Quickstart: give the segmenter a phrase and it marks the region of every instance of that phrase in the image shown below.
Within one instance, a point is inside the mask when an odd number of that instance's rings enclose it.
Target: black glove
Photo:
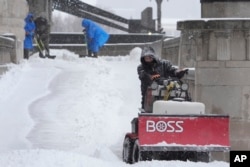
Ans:
[[[180,79],[186,74],[188,73],[188,69],[180,69],[182,70],[177,70],[176,73],[176,77]]]

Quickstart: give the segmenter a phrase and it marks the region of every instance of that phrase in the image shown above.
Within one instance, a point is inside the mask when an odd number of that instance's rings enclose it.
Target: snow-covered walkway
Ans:
[[[36,55],[27,60],[17,65],[10,65],[10,70],[0,78],[0,167],[82,167],[86,166],[91,167],[100,166],[104,167],[131,166],[122,162],[121,157],[124,134],[131,130],[130,123],[133,117],[137,116],[138,110],[140,106],[140,87],[136,69],[139,62],[140,52],[140,48],[135,48],[130,55],[123,57],[99,57],[98,59],[84,58],[81,59],[76,55],[65,50],[52,50],[52,54],[57,54],[56,60],[45,59],[41,59]],[[140,162],[132,166],[145,167],[161,167],[169,166],[178,167],[182,166],[189,167],[229,167],[228,163],[222,162],[200,163],[172,161],[154,161],[150,162]]]

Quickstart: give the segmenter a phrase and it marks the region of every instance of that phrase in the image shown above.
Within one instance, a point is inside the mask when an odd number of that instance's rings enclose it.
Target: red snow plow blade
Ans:
[[[225,115],[161,115],[143,114],[139,114],[138,121],[138,132],[139,146],[142,151],[229,151],[230,147],[229,136],[229,116]]]

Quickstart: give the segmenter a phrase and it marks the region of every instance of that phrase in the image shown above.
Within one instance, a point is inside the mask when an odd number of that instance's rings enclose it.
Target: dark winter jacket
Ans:
[[[140,60],[141,62],[141,63],[137,68],[138,75],[140,80],[141,80],[141,92],[143,97],[144,97],[147,89],[152,83],[153,81],[150,79],[151,75],[159,74],[161,77],[162,78],[175,77],[176,75],[177,68],[174,67],[169,61],[165,60],[160,60],[156,57],[154,49],[150,47],[145,47],[142,51]],[[153,63],[149,64],[148,64],[144,61],[144,57],[146,56],[151,56],[153,59]]]
[[[33,21],[33,14],[30,13],[26,16],[25,21],[25,26],[24,28],[25,32],[24,47],[26,49],[32,49],[33,47],[33,39],[35,31],[36,25],[35,27],[35,23]]]
[[[88,19],[83,19],[82,24],[82,25],[85,29],[87,39],[88,49],[89,50],[93,52],[99,52],[99,49],[107,42],[109,38],[109,34],[106,32],[98,25],[94,22]]]
[[[35,21],[36,29],[36,33],[40,35],[40,36],[46,34],[50,33],[49,32],[49,26],[48,22],[46,18],[39,16],[41,17],[36,18]]]
[[[40,16],[36,18],[34,22],[35,22],[36,26],[36,32],[35,32],[39,38],[43,43],[46,49],[47,48],[48,50],[49,46],[50,30],[50,25],[48,21],[45,16]]]

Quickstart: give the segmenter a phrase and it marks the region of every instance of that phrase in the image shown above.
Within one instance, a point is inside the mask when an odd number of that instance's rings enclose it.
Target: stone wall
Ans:
[[[18,63],[23,57],[23,47],[24,33],[25,35],[24,28],[24,18],[25,18],[28,11],[28,6],[26,0],[17,0],[19,1],[13,0],[0,0],[0,35],[8,35],[15,36],[16,41],[15,42],[15,49],[9,54],[11,55],[5,54],[0,54],[3,56],[11,56],[11,62],[16,63]]]
[[[250,16],[250,9],[249,11],[250,5],[250,0],[201,0],[201,17],[204,18],[249,18]]]
[[[195,93],[194,100],[199,101],[204,103],[206,107],[206,113],[230,115],[230,134],[231,150],[250,150],[250,134],[247,133],[250,125],[250,80],[249,76],[250,68],[250,59],[249,55],[250,47],[250,38],[249,34],[250,24],[250,20],[210,20],[208,21],[182,21],[177,23],[177,29],[181,31],[181,43],[180,54],[182,59],[181,64],[182,67],[195,67]]]
[[[29,11],[34,14],[35,19],[36,18],[40,16],[46,17],[49,21],[51,24],[52,8],[52,0],[27,0],[29,1],[29,5],[30,7]]]
[[[179,64],[179,58],[178,60],[179,54],[180,39],[178,36],[177,38],[173,38],[169,39],[169,38],[164,39],[162,45],[162,49],[161,58],[169,60],[172,64],[177,65]]]
[[[6,73],[7,68],[6,63],[10,63],[11,61],[11,52],[14,48],[14,42],[15,42],[12,38],[8,38],[0,35],[0,77],[5,71]]]
[[[15,48],[15,40],[13,36],[11,37],[0,36],[0,65],[4,65],[4,64],[12,62],[12,58],[13,59],[11,54],[12,52]]]

